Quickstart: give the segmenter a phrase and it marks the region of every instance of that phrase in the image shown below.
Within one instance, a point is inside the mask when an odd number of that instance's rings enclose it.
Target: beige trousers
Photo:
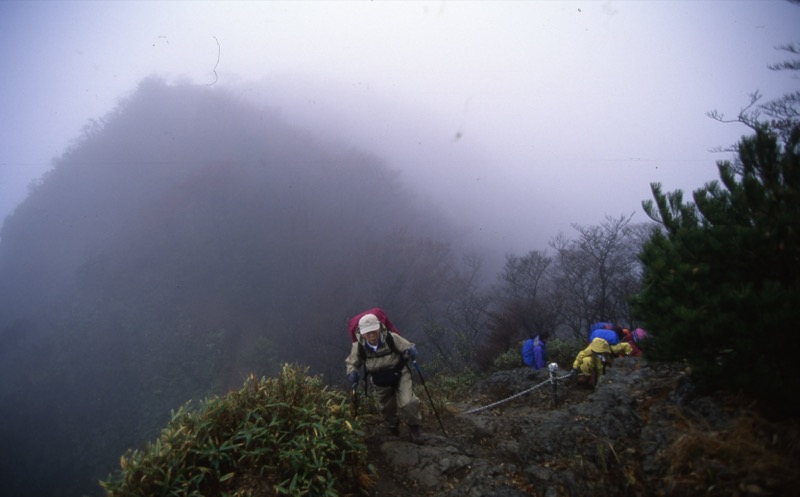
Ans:
[[[412,376],[407,366],[403,372],[396,389],[389,387],[374,387],[378,397],[384,419],[390,426],[394,426],[401,418],[409,426],[417,425],[421,424],[420,404],[420,400],[414,393],[412,387],[413,385]]]

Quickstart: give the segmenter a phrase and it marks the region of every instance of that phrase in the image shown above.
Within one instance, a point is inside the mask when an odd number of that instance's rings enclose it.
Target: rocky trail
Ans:
[[[557,382],[557,405],[553,405],[550,384],[492,408],[469,414],[464,412],[510,397],[544,381],[548,375],[543,370],[538,378],[528,379],[528,368],[499,372],[476,384],[462,404],[449,405],[446,412],[439,412],[447,434],[443,432],[424,397],[426,443],[413,445],[405,432],[399,438],[386,433],[376,416],[365,416],[370,459],[378,472],[374,497],[427,496],[432,497],[617,496],[675,495],[764,496],[792,495],[800,480],[795,469],[800,466],[800,435],[797,420],[767,421],[748,407],[746,400],[698,395],[682,365],[648,364],[635,358],[617,359],[595,390],[578,385],[573,377]]]

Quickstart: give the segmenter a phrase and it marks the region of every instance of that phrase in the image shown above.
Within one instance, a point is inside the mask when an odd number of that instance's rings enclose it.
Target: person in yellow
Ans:
[[[421,432],[420,401],[413,391],[411,373],[405,362],[417,359],[417,351],[415,345],[399,335],[388,330],[374,314],[365,314],[358,322],[359,335],[357,341],[353,343],[350,354],[346,359],[346,371],[351,384],[356,385],[359,380],[359,367],[365,366],[366,374],[375,385],[384,418],[393,434],[399,434],[399,413],[404,419],[409,428],[411,440],[416,443],[422,443],[425,439]]]
[[[613,356],[630,355],[632,351],[630,344],[622,342],[616,345],[611,345],[605,340],[601,338],[594,338],[589,346],[579,352],[576,357],[573,363],[573,373],[578,374],[578,382],[594,386],[599,378],[604,374],[606,367],[610,365]]]

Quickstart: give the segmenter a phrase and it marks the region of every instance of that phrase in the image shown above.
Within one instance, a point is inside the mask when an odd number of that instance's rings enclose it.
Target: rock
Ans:
[[[674,461],[665,456],[685,437],[693,422],[701,435],[711,429],[724,435],[740,412],[722,406],[716,398],[699,395],[681,364],[648,364],[636,358],[617,359],[593,390],[579,387],[572,377],[557,383],[558,403],[554,408],[549,385],[496,407],[469,414],[448,413],[443,420],[449,437],[434,434],[436,419],[425,419],[431,425],[426,443],[420,446],[402,440],[387,439],[380,443],[381,477],[386,483],[374,493],[379,497],[421,496],[432,497],[519,497],[523,496],[574,497],[698,494],[713,495],[784,495],[791,482],[797,483],[797,473],[786,469],[800,465],[796,452],[789,460],[776,459],[778,466],[764,467],[759,475],[753,474],[754,462],[734,469],[724,457],[697,460],[704,470],[689,474],[672,474]],[[529,368],[496,373],[473,387],[467,404],[458,406],[462,413],[532,388],[538,382],[527,379]],[[800,429],[774,432],[787,434],[786,448],[800,444]],[[702,474],[725,481],[702,481]],[[775,443],[771,437],[763,446]]]

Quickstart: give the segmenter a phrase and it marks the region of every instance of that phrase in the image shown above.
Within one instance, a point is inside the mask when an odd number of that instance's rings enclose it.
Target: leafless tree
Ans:
[[[612,321],[630,324],[629,297],[638,291],[640,276],[640,267],[637,255],[641,246],[641,238],[644,228],[631,224],[632,214],[615,218],[607,217],[603,223],[597,226],[572,225],[578,233],[578,238],[573,240],[561,233],[549,243],[556,252],[554,277],[562,303],[560,310],[563,321],[576,337],[585,337],[590,323],[598,321]]]

